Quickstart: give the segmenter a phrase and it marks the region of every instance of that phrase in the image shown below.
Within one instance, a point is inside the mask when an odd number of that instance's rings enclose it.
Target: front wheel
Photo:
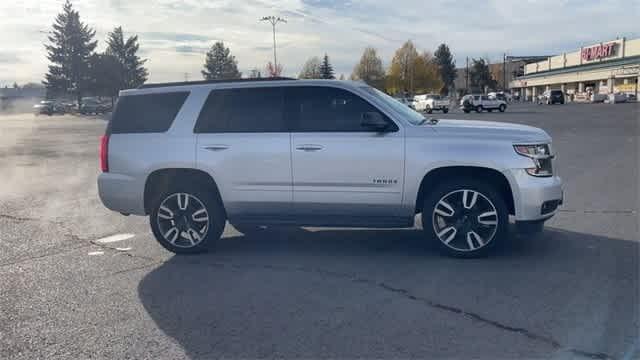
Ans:
[[[493,185],[480,181],[471,179],[455,179],[438,185],[425,199],[422,212],[422,221],[424,230],[430,239],[434,239],[439,249],[445,254],[456,257],[470,258],[485,256],[506,238],[508,231],[508,208],[504,199]]]
[[[443,108],[442,112],[443,110],[443,114],[444,112],[445,114],[449,112],[449,109],[447,108]]]
[[[208,251],[220,237],[224,229],[226,218],[224,210],[218,198],[213,192],[202,187],[183,185],[174,185],[157,196],[150,215],[150,223],[154,236],[163,247],[176,254],[185,254],[202,253]]]
[[[428,107],[425,109],[426,113],[430,114],[434,111],[429,107]]]
[[[475,110],[477,113],[481,113],[483,111],[483,107],[479,105],[479,106],[476,107]]]
[[[506,106],[503,104],[502,103],[499,107],[499,111],[502,112],[504,112],[506,110]]]

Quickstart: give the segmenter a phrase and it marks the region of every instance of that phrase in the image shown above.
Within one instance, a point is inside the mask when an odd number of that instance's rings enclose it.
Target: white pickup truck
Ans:
[[[485,110],[492,112],[493,110],[497,110],[501,112],[505,111],[507,107],[506,101],[490,97],[486,95],[465,95],[460,101],[460,106],[465,113],[469,113],[470,111],[474,110],[479,113]]]
[[[449,100],[441,98],[439,95],[429,94],[419,95],[414,96],[414,106],[416,111],[431,113],[435,110],[440,110],[444,113],[448,113],[450,104]]]

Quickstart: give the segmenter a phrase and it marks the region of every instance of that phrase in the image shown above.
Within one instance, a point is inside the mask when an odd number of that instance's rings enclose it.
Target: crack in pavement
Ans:
[[[38,221],[38,219],[27,217],[21,217],[8,214],[0,214],[0,218],[5,219],[22,222],[29,221]]]
[[[592,359],[603,360],[613,359],[613,357],[605,353],[599,352],[591,352],[579,349],[563,347],[559,342],[551,337],[538,334],[525,328],[512,326],[483,316],[477,313],[465,310],[457,307],[444,304],[438,302],[427,298],[414,295],[409,290],[392,286],[386,283],[360,277],[351,274],[325,270],[314,268],[281,266],[277,265],[243,264],[226,263],[222,262],[210,263],[205,263],[197,261],[191,261],[187,264],[198,265],[205,265],[219,267],[229,267],[235,269],[264,269],[276,271],[297,271],[307,273],[318,274],[335,278],[344,279],[356,283],[361,283],[390,292],[439,310],[463,316],[501,330],[519,334],[532,340],[548,344],[554,349],[566,351],[575,355]]]

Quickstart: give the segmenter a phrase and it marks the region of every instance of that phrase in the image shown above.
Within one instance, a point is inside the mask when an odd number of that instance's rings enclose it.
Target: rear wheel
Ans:
[[[442,112],[443,110],[443,114],[444,112],[445,114],[449,112],[449,109],[447,108],[443,108]]]
[[[470,113],[470,110],[468,109],[463,109],[464,113]]]
[[[502,112],[504,112],[506,110],[506,106],[503,104],[502,103],[499,107],[499,111]]]
[[[177,254],[188,254],[207,252],[220,237],[224,229],[226,218],[223,208],[214,192],[199,186],[174,185],[157,196],[150,215],[150,224],[154,235],[159,243],[168,250]]]
[[[428,114],[431,114],[433,110],[428,106],[427,106],[425,110]]]
[[[476,106],[475,110],[477,113],[481,113],[483,111],[483,107],[479,105],[477,106]]]
[[[422,222],[424,230],[430,238],[435,240],[438,247],[443,253],[451,256],[469,258],[485,256],[505,239],[508,231],[508,208],[503,198],[494,186],[477,180],[469,179],[455,179],[438,186],[425,198],[422,214]]]

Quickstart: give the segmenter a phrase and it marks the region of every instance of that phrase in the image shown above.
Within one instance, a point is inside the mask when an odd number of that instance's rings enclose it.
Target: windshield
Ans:
[[[375,96],[379,99],[383,101],[392,108],[398,113],[405,119],[414,125],[418,125],[424,121],[424,116],[405,105],[397,101],[392,97],[379,90],[372,87],[367,86],[362,88],[369,93]]]

